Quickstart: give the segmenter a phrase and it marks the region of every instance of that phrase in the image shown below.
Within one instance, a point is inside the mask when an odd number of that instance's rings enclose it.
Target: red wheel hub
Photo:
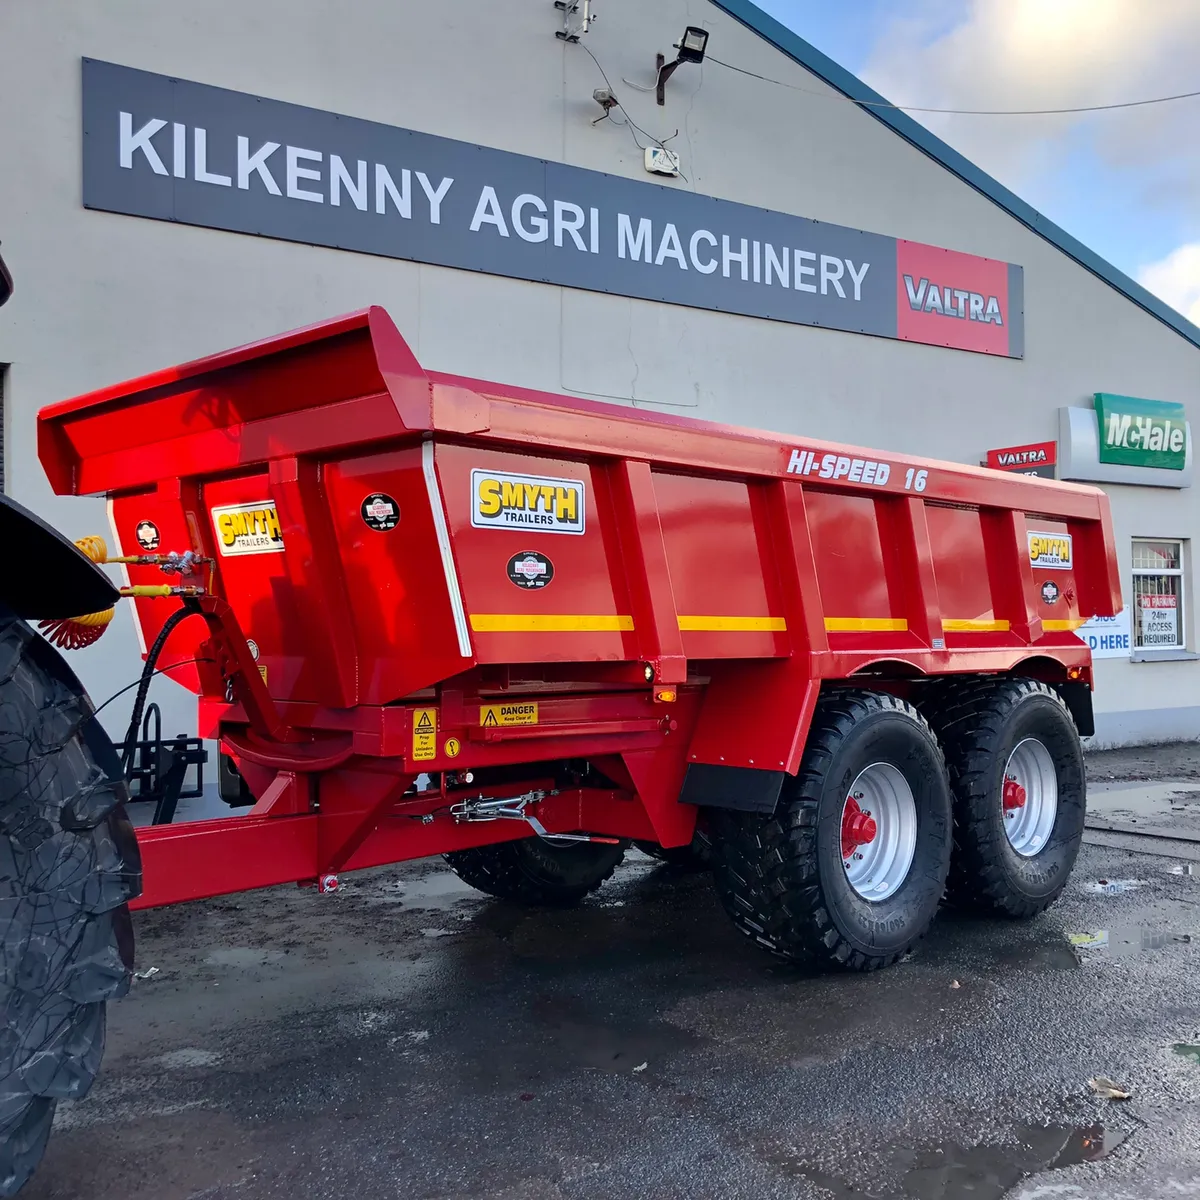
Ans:
[[[1006,813],[1022,808],[1026,803],[1027,796],[1026,789],[1010,776],[1005,779],[1003,790],[1003,807]]]
[[[841,847],[843,860],[849,859],[858,846],[872,842],[877,834],[877,824],[873,817],[867,812],[862,811],[856,800],[851,797],[846,802],[843,813],[841,832]]]

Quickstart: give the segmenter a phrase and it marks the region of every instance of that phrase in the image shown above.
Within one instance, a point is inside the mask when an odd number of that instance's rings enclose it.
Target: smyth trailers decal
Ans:
[[[244,504],[214,507],[211,512],[219,550],[223,557],[265,553],[282,552],[285,548],[275,504],[271,499]]]
[[[693,193],[680,187],[652,184],[88,59],[83,60],[83,203],[89,208],[368,253],[643,299],[1014,357],[1023,356],[1022,267]]]
[[[582,480],[550,478],[473,469],[471,473],[472,504],[471,523],[475,528],[493,528],[568,534],[584,534],[586,521],[584,484]]]
[[[1044,533],[1028,531],[1028,546],[1030,563],[1035,568],[1044,568],[1069,570],[1073,567],[1072,546],[1072,535],[1060,533]]]

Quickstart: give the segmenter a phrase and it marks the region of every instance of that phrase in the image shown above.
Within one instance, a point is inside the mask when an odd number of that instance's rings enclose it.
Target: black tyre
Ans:
[[[1061,696],[1046,684],[1028,679],[972,682],[950,686],[927,706],[927,713],[944,746],[954,799],[954,855],[948,890],[949,899],[962,906],[1023,919],[1038,914],[1057,899],[1065,887],[1081,846],[1086,810],[1085,771],[1079,733]]]
[[[464,882],[492,896],[535,906],[565,907],[575,905],[609,878],[622,860],[629,843],[625,841],[613,844],[595,842],[556,844],[535,837],[445,854],[445,860]]]
[[[773,816],[714,810],[709,814],[717,892],[737,927],[780,958],[868,971],[894,963],[928,930],[943,894],[951,852],[951,801],[942,753],[927,723],[911,705],[888,694],[849,690],[830,693],[818,704],[797,778],[789,781]]]
[[[141,892],[141,866],[134,832],[123,807],[127,795],[114,747],[96,720],[83,689],[59,655],[23,621],[5,615],[0,618],[0,913],[3,953],[0,975],[0,1197],[13,1196],[31,1175],[43,1154],[58,1099],[85,1096],[98,1069],[105,1038],[105,1002],[128,991],[133,959],[133,937],[127,901]]]

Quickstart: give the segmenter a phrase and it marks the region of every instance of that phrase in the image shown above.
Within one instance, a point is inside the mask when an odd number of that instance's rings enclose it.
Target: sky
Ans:
[[[760,6],[896,104],[979,109],[1058,108],[1119,102],[1200,90],[1200,0],[757,0]],[[1078,239],[1200,325],[1200,137],[1199,98],[1114,112],[1048,116],[970,116],[909,114]]]

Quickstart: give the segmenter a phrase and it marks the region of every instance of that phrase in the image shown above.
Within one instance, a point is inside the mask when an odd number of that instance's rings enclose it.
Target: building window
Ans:
[[[1176,540],[1137,540],[1133,541],[1133,574],[1135,618],[1134,647],[1148,649],[1178,649],[1184,646],[1184,617],[1183,542]]]

